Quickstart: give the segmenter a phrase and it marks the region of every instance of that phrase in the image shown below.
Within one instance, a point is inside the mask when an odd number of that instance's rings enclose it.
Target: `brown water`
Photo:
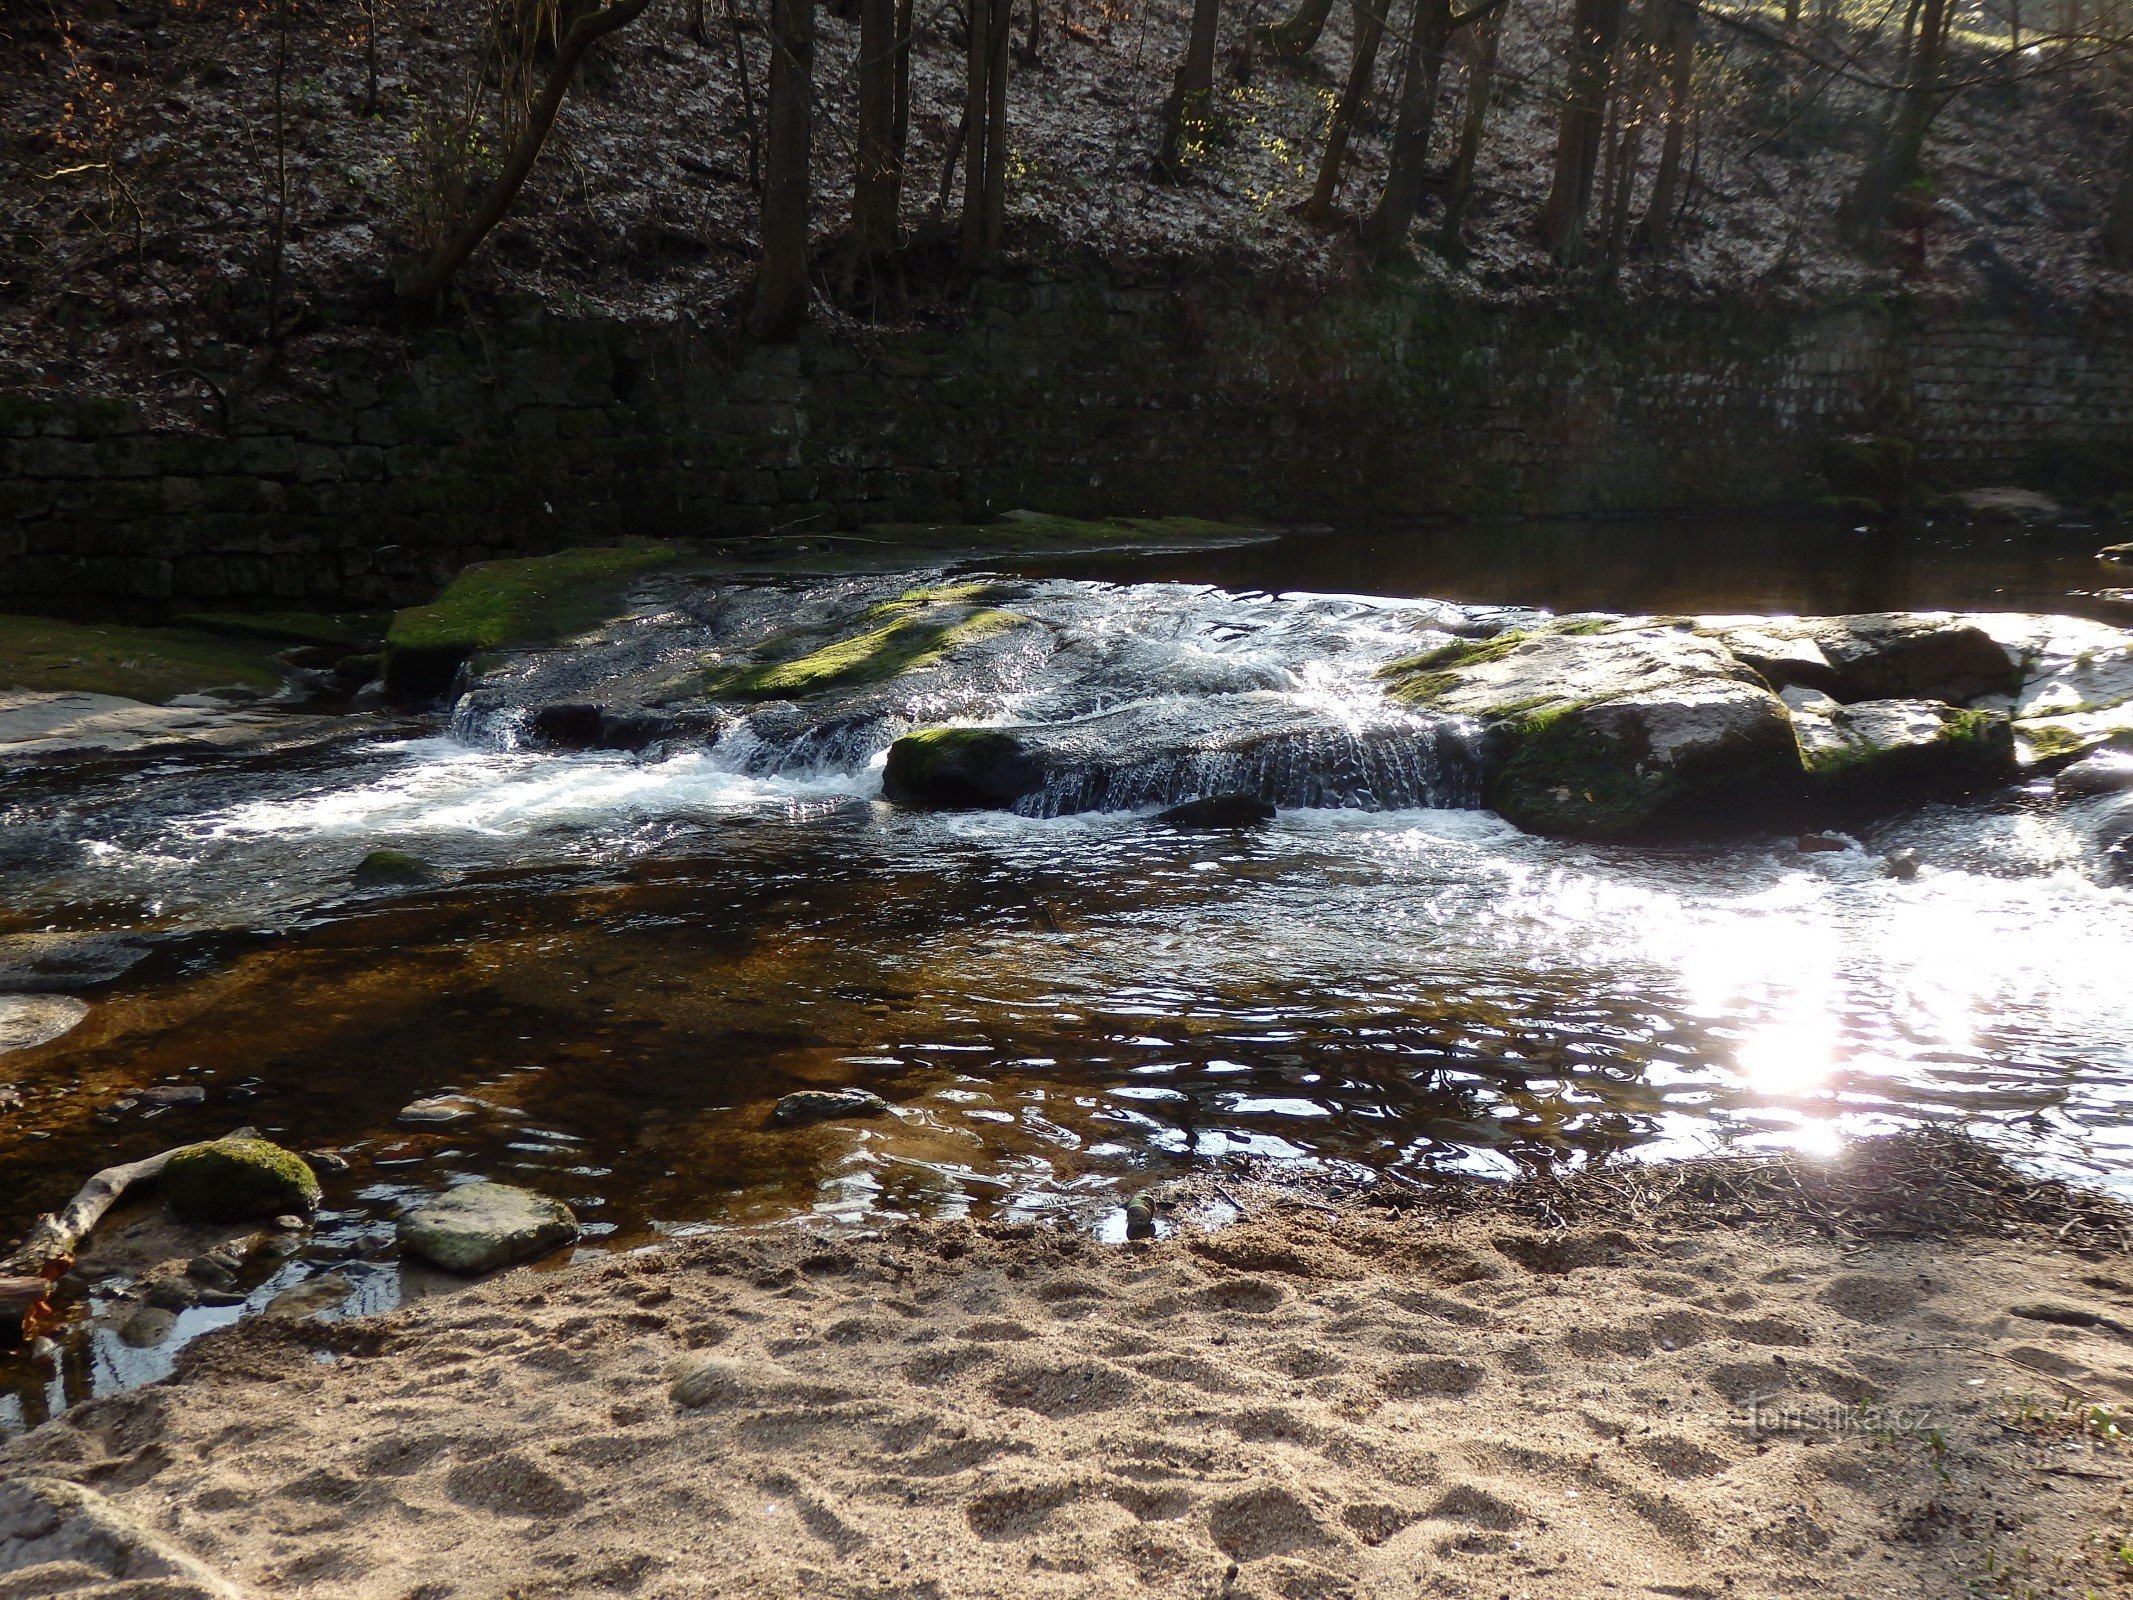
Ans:
[[[67,1400],[166,1371],[175,1345],[331,1262],[356,1284],[351,1310],[393,1304],[410,1282],[390,1258],[390,1218],[410,1198],[474,1175],[526,1183],[569,1200],[601,1249],[705,1224],[963,1212],[1051,1213],[1109,1227],[1122,1191],[1150,1178],[1239,1155],[1419,1179],[1439,1170],[1499,1174],[1624,1152],[1656,1159],[1737,1142],[1824,1148],[1842,1134],[1925,1121],[1963,1122],[2026,1157],[2119,1186],[2133,1176],[2123,1123],[2133,1084],[2133,900],[2087,851],[2080,817],[2023,791],[1891,818],[1845,852],[1802,856],[1789,838],[1651,849],[1566,845],[1529,838],[1478,811],[1290,812],[1256,834],[1182,834],[1139,816],[913,815],[879,803],[877,770],[748,777],[701,751],[656,760],[460,743],[434,726],[352,726],[345,741],[293,757],[167,759],[0,777],[0,935],[125,933],[137,942],[63,986],[93,1009],[56,1042],[0,1060],[24,1095],[0,1116],[0,1232],[57,1202],[108,1163],[250,1123],[299,1148],[337,1148],[353,1168],[328,1182],[328,1207],[310,1254],[260,1277],[248,1306],[185,1312],[177,1335],[136,1350],[98,1318],[122,1284],[85,1303],[54,1364],[0,1365],[0,1428]],[[2093,610],[2088,546],[1921,547],[1798,525],[1576,525],[1379,531],[1177,557],[1045,565],[1046,574],[1617,610],[1857,609],[1907,604]],[[863,1083],[897,1108],[894,1118],[768,1131],[770,1103],[790,1088]],[[355,892],[347,873],[380,845],[409,848],[440,865],[431,889]],[[488,1108],[472,1129],[429,1135],[393,1124],[412,1098],[452,1090]],[[1225,597],[1181,600],[1178,629],[1230,627]],[[130,1092],[156,1083],[197,1085],[201,1104],[158,1110]],[[1879,871],[1879,851],[1917,847],[1930,864],[1914,882]]]

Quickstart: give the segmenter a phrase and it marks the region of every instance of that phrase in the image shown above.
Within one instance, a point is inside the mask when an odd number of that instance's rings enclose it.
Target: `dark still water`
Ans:
[[[1476,810],[1294,810],[1258,832],[1183,834],[1136,812],[1052,818],[906,812],[880,802],[879,750],[769,770],[738,739],[647,755],[544,752],[442,720],[372,724],[293,756],[210,755],[0,773],[0,989],[74,996],[89,1008],[71,1032],[1,1058],[0,1233],[11,1234],[100,1166],[250,1123],[291,1146],[342,1152],[318,1233],[295,1258],[251,1274],[244,1305],[188,1309],[162,1338],[122,1337],[124,1278],[99,1285],[49,1361],[0,1364],[0,1428],[97,1389],[159,1376],[181,1340],[326,1270],[347,1284],[347,1310],[387,1306],[421,1285],[390,1256],[390,1219],[405,1201],[475,1175],[531,1185],[570,1201],[599,1249],[702,1225],[966,1212],[1067,1213],[1100,1224],[1130,1186],[1237,1154],[1345,1170],[1502,1174],[1622,1152],[1653,1159],[1747,1143],[1824,1149],[1844,1133],[1958,1122],[2054,1169],[2132,1187],[2133,899],[2094,852],[2080,812],[2030,788],[1888,818],[1844,850],[1803,855],[1789,836],[1657,848],[1550,843]],[[2109,613],[2090,543],[1938,545],[1806,525],[1576,523],[1342,533],[1190,555],[1029,563],[1031,608],[1145,694],[1242,681],[1349,708],[1439,611],[1411,601],[1629,611],[1849,610],[1912,606]],[[773,1132],[765,1113],[792,1088],[850,1084],[887,1096],[894,1118]],[[386,845],[434,863],[439,881],[417,889],[356,890],[353,864]],[[477,1122],[445,1133],[396,1126],[401,1106],[449,1090],[482,1102]],[[1043,700],[1051,685],[1004,681],[993,689],[1001,721]],[[1880,867],[1900,846],[1926,862],[1907,882]]]

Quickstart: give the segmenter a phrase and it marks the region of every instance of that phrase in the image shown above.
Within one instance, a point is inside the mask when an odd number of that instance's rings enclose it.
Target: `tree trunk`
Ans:
[[[1649,121],[1657,71],[1667,40],[1675,0],[1642,0],[1623,92],[1617,99],[1619,132],[1610,156],[1605,219],[1605,273],[1610,282],[1619,271],[1630,242],[1630,218],[1645,126]]]
[[[895,142],[897,106],[897,0],[859,0],[860,27],[853,207],[853,232],[856,257],[865,263],[881,262],[893,255],[897,246],[901,153]]]
[[[645,10],[650,0],[612,0],[600,9],[579,17],[563,40],[542,91],[529,110],[526,123],[501,171],[458,231],[448,236],[428,258],[405,269],[397,276],[396,289],[402,299],[411,302],[431,301],[444,290],[478,245],[509,211],[546,142],[573,76],[585,52],[599,38],[628,24]]]
[[[1919,175],[1925,138],[1943,97],[1939,82],[1946,26],[1946,0],[1923,0],[1909,78],[1878,142],[1838,213],[1839,231],[1857,247],[1871,245],[1887,225],[1899,193]]]
[[[760,226],[762,253],[751,325],[755,338],[769,343],[792,339],[805,316],[810,295],[809,244],[814,27],[814,0],[772,0],[765,167]]]
[[[896,157],[894,170],[897,193],[897,209],[900,216],[904,178],[904,166],[909,149],[910,99],[910,71],[914,0],[896,0],[896,50],[894,62],[894,104],[892,146]]]
[[[762,163],[761,140],[752,79],[737,0],[724,0],[734,67],[741,98],[746,144],[747,180],[750,191],[760,196],[762,187]]]
[[[1349,75],[1332,117],[1314,191],[1304,208],[1305,219],[1321,224],[1331,219],[1352,130],[1371,89],[1375,60],[1383,36],[1390,0],[1356,0],[1359,28],[1354,43]]]
[[[1384,190],[1365,231],[1373,260],[1383,267],[1404,253],[1408,233],[1418,210],[1427,172],[1427,159],[1443,58],[1452,23],[1450,0],[1416,0],[1410,15],[1407,47],[1404,53],[1401,97]]]
[[[1299,0],[1296,10],[1279,22],[1258,29],[1258,38],[1279,58],[1292,61],[1300,60],[1315,47],[1330,16],[1333,0]]]
[[[1474,175],[1485,132],[1506,8],[1500,8],[1477,22],[1469,41],[1469,59],[1460,139],[1447,183],[1441,238],[1444,249],[1455,252],[1461,248],[1464,219],[1474,191]]]
[[[1195,0],[1188,44],[1165,111],[1164,134],[1155,165],[1160,174],[1175,179],[1185,170],[1184,151],[1189,137],[1206,124],[1212,100],[1220,0]]]
[[[1553,179],[1542,222],[1542,243],[1566,266],[1582,255],[1586,225],[1603,137],[1615,53],[1620,34],[1625,0],[1576,0],[1564,104],[1559,127]]]
[[[1698,15],[1693,0],[1672,0],[1667,5],[1660,50],[1665,62],[1668,98],[1662,149],[1647,207],[1640,228],[1641,243],[1651,252],[1663,252],[1670,243],[1675,209],[1678,204],[1683,150],[1690,109]]]
[[[998,249],[1004,232],[1005,101],[1012,20],[1011,0],[969,0],[970,20],[966,53],[966,94],[964,154],[965,180],[959,243],[959,258],[965,270],[979,270]]]

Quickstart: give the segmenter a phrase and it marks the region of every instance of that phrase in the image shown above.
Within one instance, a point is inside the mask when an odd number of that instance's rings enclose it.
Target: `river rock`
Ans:
[[[1530,832],[1577,837],[1606,837],[1641,832],[1667,819],[1724,807],[1759,807],[1788,795],[1800,776],[1800,759],[1786,706],[1723,643],[1678,626],[1629,623],[1592,630],[1556,630],[1446,647],[1398,665],[1386,674],[1394,695],[1434,710],[1473,718],[1484,724],[1489,802],[1501,815]]]
[[[1974,521],[2035,527],[2056,524],[2064,513],[2058,500],[2040,492],[2012,487],[1983,487],[1959,492],[1950,498]]]
[[[2098,552],[2097,559],[2104,562],[2123,563],[2133,563],[2133,541],[2104,547]]]
[[[1874,700],[1845,705],[1809,690],[1788,689],[1782,697],[1791,711],[1802,759],[1813,786],[1855,799],[1869,795],[1894,801],[1909,801],[1940,793],[1956,792],[2012,777],[2016,768],[2015,744],[2008,716],[1998,711],[1964,709],[1930,700]]]
[[[859,1088],[843,1088],[834,1090],[801,1090],[786,1095],[776,1102],[769,1116],[770,1125],[780,1127],[796,1127],[829,1120],[873,1118],[892,1115],[892,1106],[878,1094]]]
[[[2114,743],[2133,742],[2133,632],[2077,617],[2007,615],[1982,619],[2009,650],[2025,662],[2022,680],[2013,695],[1978,702],[2006,708],[2012,717],[2021,753],[2025,761],[2062,764]]]
[[[396,1230],[401,1250],[455,1273],[473,1275],[544,1255],[577,1239],[579,1231],[574,1215],[565,1204],[519,1187],[478,1181],[457,1187],[402,1216]]]
[[[410,887],[432,883],[437,877],[436,869],[427,862],[407,852],[380,848],[365,855],[352,871],[351,878],[358,887]]]
[[[2111,751],[2098,752],[2064,768],[2054,778],[2054,792],[2061,798],[2078,799],[2133,790],[2133,751]]]
[[[410,1103],[398,1112],[395,1121],[402,1126],[442,1129],[465,1126],[479,1119],[484,1109],[480,1102],[457,1094],[424,1098]]]
[[[1846,703],[1880,699],[1927,698],[1962,704],[1985,695],[2011,693],[2019,677],[2015,655],[1977,619],[1940,613],[1869,613],[1822,618],[1782,619],[1710,619],[1711,632],[1776,688],[1799,687],[1816,689]]]
[[[1276,814],[1276,807],[1253,795],[1225,794],[1195,799],[1165,810],[1155,818],[1157,822],[1184,829],[1231,829],[1258,826],[1273,820]]]
[[[42,994],[0,994],[0,1053],[37,1047],[65,1034],[86,1017],[90,1009],[87,1004],[70,996]]]
[[[268,1317],[298,1319],[343,1306],[355,1286],[348,1278],[338,1273],[322,1273],[281,1291],[270,1299],[261,1314]]]
[[[263,1139],[232,1137],[186,1148],[173,1156],[162,1173],[162,1190],[173,1211],[186,1220],[228,1222],[315,1210],[322,1195],[316,1178],[299,1156]]]

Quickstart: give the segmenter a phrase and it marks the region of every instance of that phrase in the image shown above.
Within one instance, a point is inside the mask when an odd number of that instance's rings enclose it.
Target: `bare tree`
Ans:
[[[1586,224],[1605,131],[1606,112],[1626,0],[1575,0],[1569,61],[1550,193],[1542,216],[1542,242],[1566,266],[1582,255]]]
[[[1900,193],[1921,175],[1924,143],[1932,121],[1948,94],[1941,81],[1947,18],[1946,0],[1922,0],[1906,81],[1868,159],[1838,212],[1838,229],[1853,244],[1864,247],[1876,240],[1887,224]]]
[[[1371,90],[1375,61],[1383,37],[1390,0],[1355,0],[1359,19],[1347,81],[1332,115],[1314,189],[1302,211],[1307,220],[1323,224],[1333,217],[1340,180],[1352,131]]]
[[[897,33],[897,0],[859,0],[860,35],[853,207],[853,236],[857,259],[870,263],[885,261],[896,251],[901,185],[902,150],[897,141],[897,76],[902,53]]]
[[[1316,46],[1330,17],[1333,0],[1299,0],[1297,7],[1289,16],[1276,23],[1264,25],[1255,30],[1259,40],[1281,59],[1294,61],[1302,59]]]
[[[1195,0],[1187,47],[1165,107],[1163,137],[1154,163],[1157,174],[1175,179],[1185,172],[1185,149],[1191,136],[1206,127],[1212,100],[1220,0]]]
[[[775,342],[792,339],[805,317],[810,296],[809,219],[811,196],[814,0],[772,0],[764,175],[760,227],[762,252],[750,329],[759,340]]]
[[[1674,214],[1678,204],[1686,129],[1691,109],[1698,17],[1695,0],[1660,0],[1665,9],[1658,51],[1663,61],[1666,80],[1667,102],[1661,152],[1639,231],[1642,245],[1655,253],[1666,250],[1671,240]]]
[[[1435,103],[1445,49],[1454,26],[1450,0],[1414,0],[1403,64],[1402,90],[1384,190],[1365,230],[1372,257],[1378,265],[1388,264],[1404,252],[1407,235],[1418,209],[1426,177],[1427,149],[1434,124]]]
[[[646,9],[651,0],[612,0],[577,17],[562,40],[540,94],[532,101],[506,162],[458,229],[448,233],[428,256],[396,273],[395,287],[402,300],[416,303],[432,301],[448,286],[475,249],[508,213],[542,151],[581,59],[596,40],[630,23]]]
[[[1500,7],[1477,21],[1468,37],[1468,62],[1460,138],[1445,185],[1445,207],[1440,236],[1443,249],[1460,251],[1466,212],[1473,194],[1478,157],[1485,132],[1506,9]]]
[[[967,271],[984,266],[999,248],[1005,233],[1006,97],[1010,67],[1011,0],[969,0],[969,22],[966,53],[965,182],[959,244],[960,262]]]

